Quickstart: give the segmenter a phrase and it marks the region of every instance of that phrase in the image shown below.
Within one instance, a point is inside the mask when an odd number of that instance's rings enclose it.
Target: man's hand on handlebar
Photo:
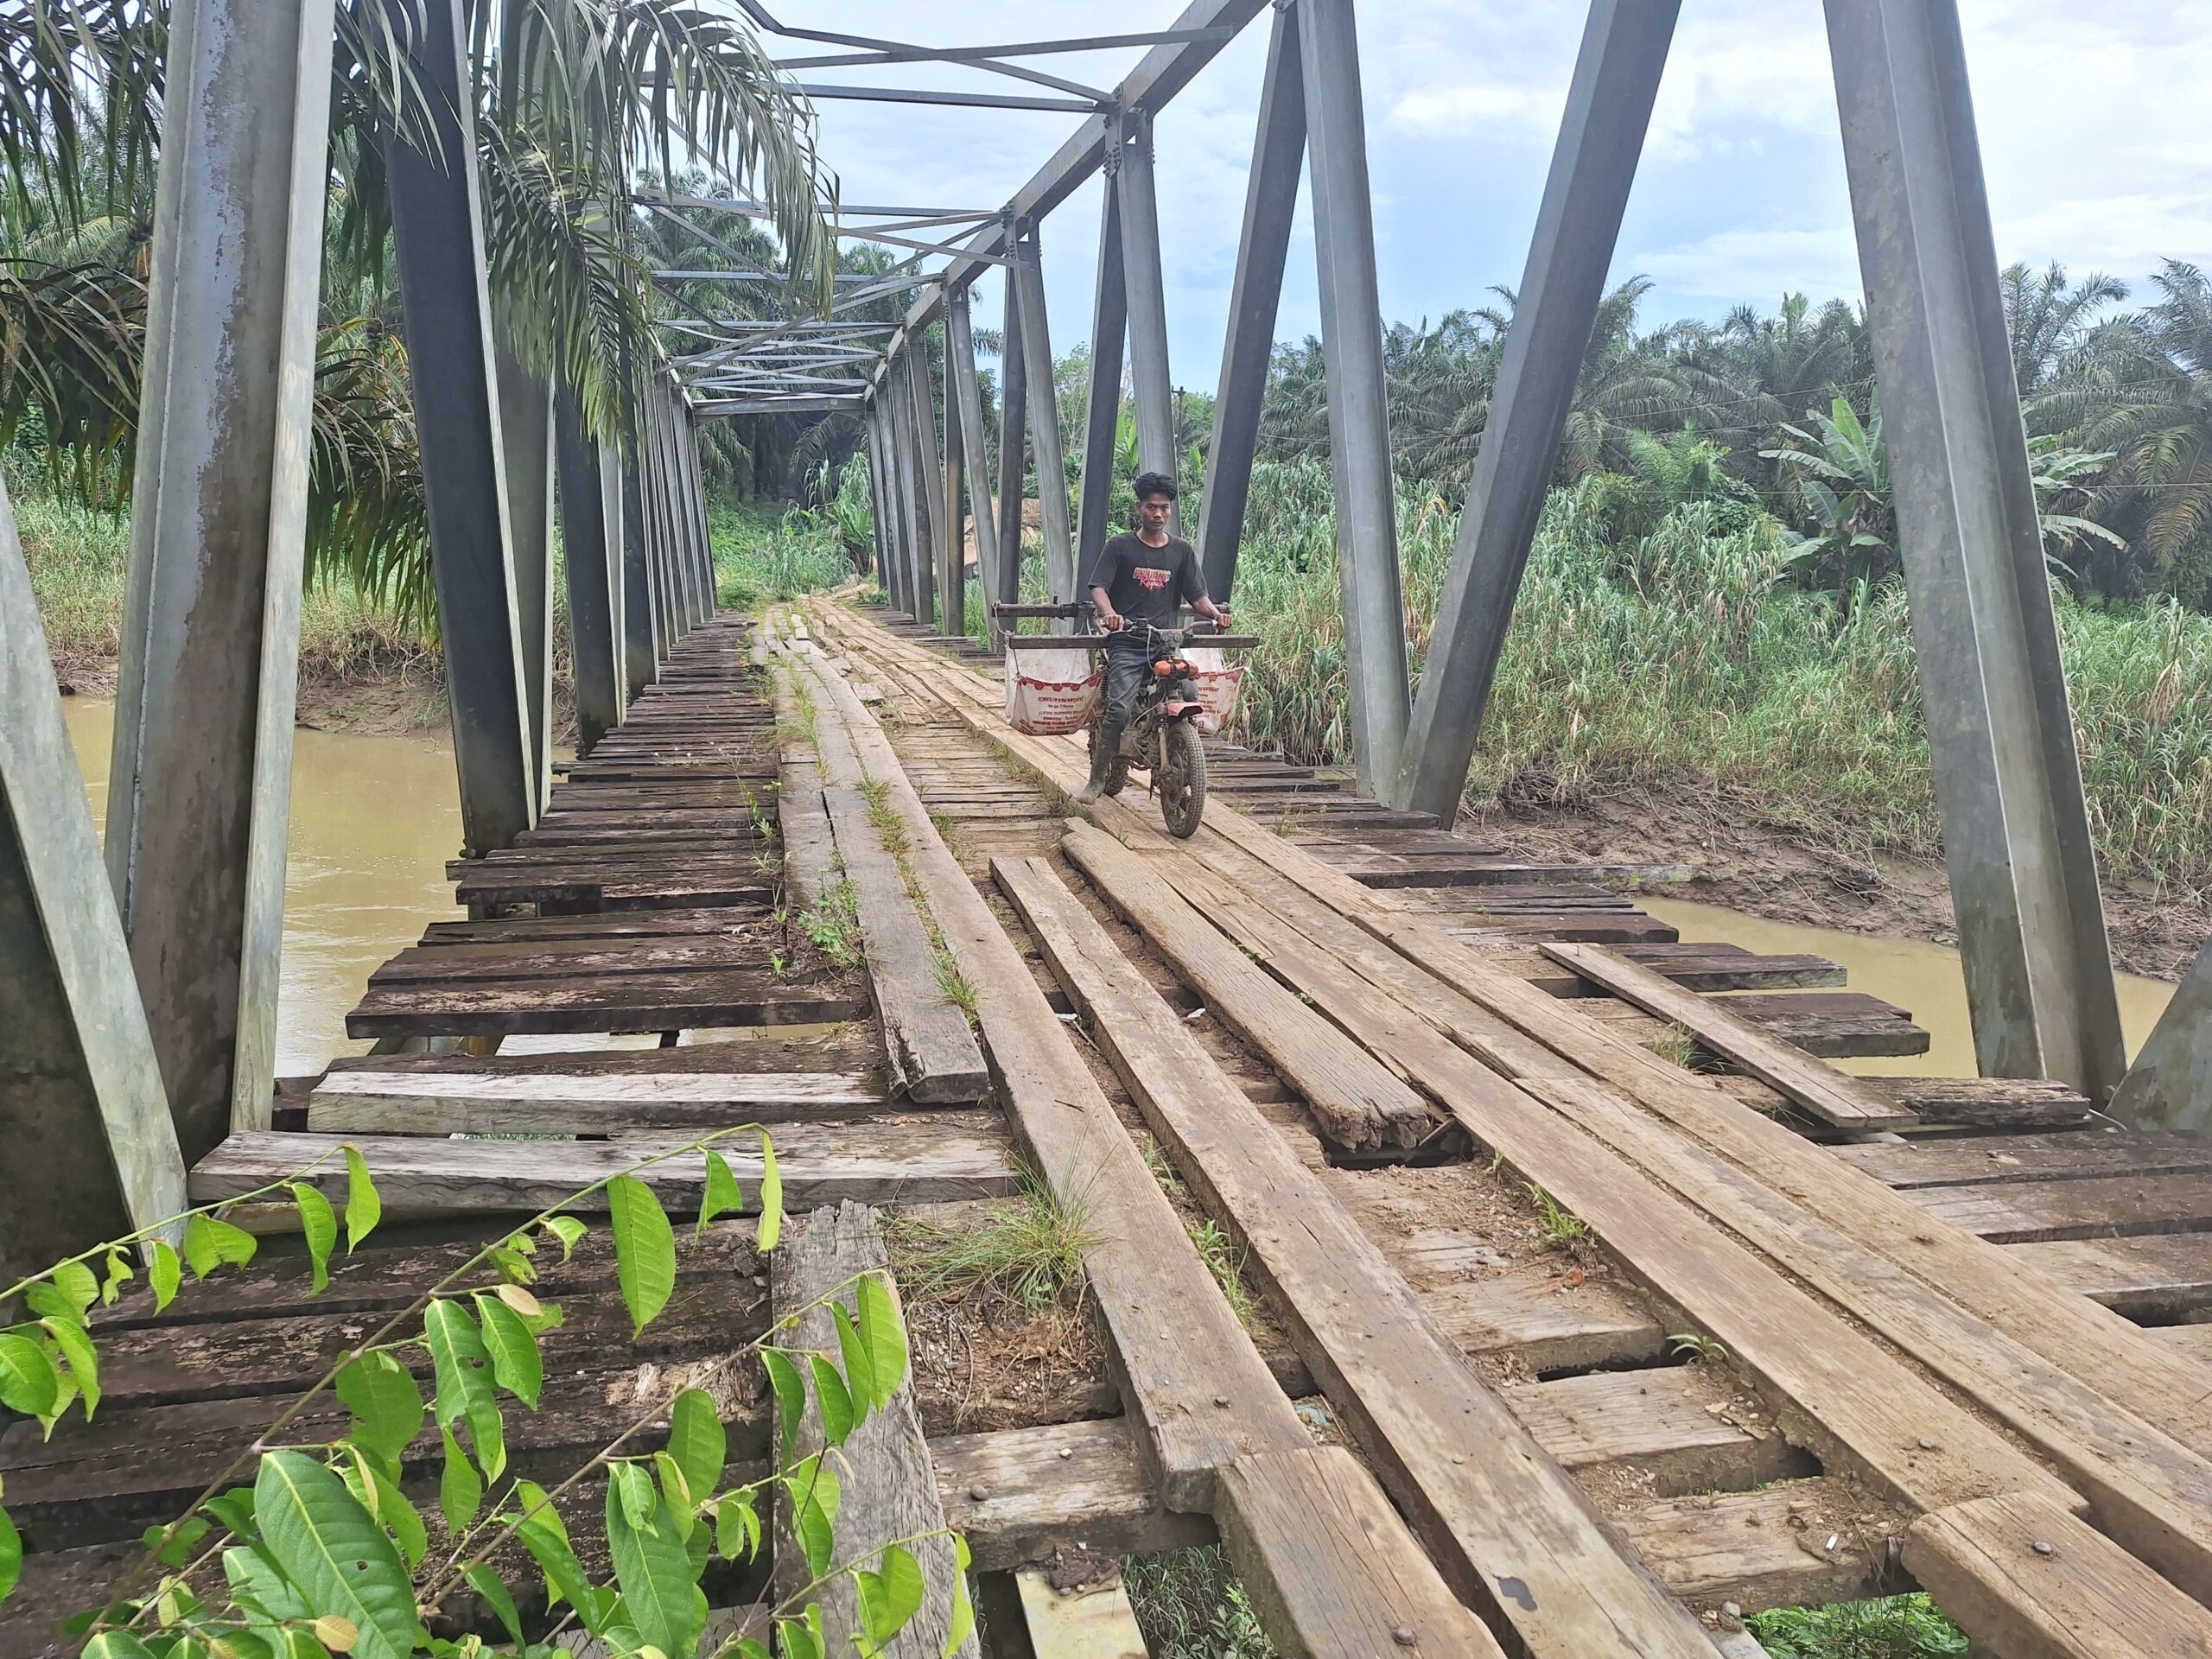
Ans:
[[[1102,631],[1108,633],[1119,633],[1128,626],[1127,620],[1118,613],[1109,610],[1101,613],[1098,619],[1098,624]]]

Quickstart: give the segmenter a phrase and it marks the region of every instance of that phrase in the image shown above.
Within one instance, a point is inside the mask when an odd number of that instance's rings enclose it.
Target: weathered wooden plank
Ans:
[[[1974,1501],[1921,1517],[1905,1535],[1904,1563],[1977,1646],[2011,1659],[2197,1659],[2212,1651],[2212,1613],[2056,1504],[2028,1494],[2011,1494]]]
[[[1856,1129],[1894,1127],[1916,1121],[1851,1077],[1815,1060],[1719,1002],[1686,990],[1649,968],[1595,945],[1550,942],[1541,947],[1546,955],[1628,1001],[1691,1033],[1701,1044],[1776,1089],[1808,1114],[1835,1126]]]
[[[1498,1392],[1542,1448],[1571,1471],[1618,1465],[1638,1471],[1656,1497],[1738,1490],[1816,1471],[1810,1459],[1791,1447],[1770,1422],[1751,1433],[1713,1408],[1728,1391],[1708,1383],[1705,1368],[1691,1365],[1592,1373],[1540,1382],[1508,1384]]]
[[[593,1184],[632,1170],[672,1208],[696,1209],[706,1180],[703,1153],[673,1151],[691,1142],[682,1135],[637,1135],[593,1141],[502,1141],[238,1131],[192,1170],[188,1190],[194,1205],[225,1201],[296,1174],[315,1159],[324,1161],[304,1178],[341,1201],[346,1180],[337,1148],[348,1142],[359,1147],[381,1191],[387,1217],[535,1211],[568,1200]],[[773,1135],[786,1205],[796,1211],[849,1199],[864,1203],[924,1202],[1001,1196],[1018,1189],[1017,1175],[993,1113],[947,1113],[918,1123],[791,1124]],[[753,1199],[760,1168],[758,1138],[741,1135],[715,1143]],[[603,1190],[577,1199],[570,1207],[582,1214],[605,1211]]]
[[[1503,1659],[1495,1638],[1454,1598],[1374,1485],[1344,1447],[1325,1446],[1244,1456],[1224,1472],[1217,1518],[1229,1556],[1284,1659],[1327,1659],[1338,1655],[1384,1656],[1409,1649],[1477,1659]]]
[[[767,905],[546,916],[430,924],[419,943],[425,947],[467,944],[505,944],[549,940],[577,941],[720,936],[726,931],[741,931],[769,919],[772,912]]]
[[[1900,1586],[1889,1582],[1879,1538],[1866,1538],[1857,1525],[1820,1524],[1821,1517],[1849,1517],[1860,1504],[1853,1494],[1823,1479],[1809,1479],[1744,1494],[1707,1495],[1662,1500],[1619,1516],[1621,1532],[1668,1586],[1683,1598],[1709,1605],[1732,1600],[1747,1614],[1778,1606],[1815,1605],[1859,1599]]]
[[[1041,860],[997,859],[993,869],[1062,985],[1089,1016],[1097,1039],[1179,1167],[1213,1213],[1246,1241],[1252,1262],[1274,1289],[1300,1351],[1458,1589],[1534,1655],[1580,1655],[1624,1639],[1635,1653],[1709,1655],[1702,1632],[1606,1535],[1581,1491],[1544,1454],[1503,1402],[1481,1383],[1375,1245],[1262,1118]],[[1113,851],[1085,861],[1100,881],[1129,892],[1139,879],[1160,885],[1128,851],[1100,836]],[[1528,1586],[1522,1599],[1498,1594],[1503,1580]]]
[[[823,797],[845,878],[852,885],[865,946],[868,983],[884,1039],[895,1090],[922,1102],[967,1102],[981,1098],[989,1085],[983,1058],[966,1013],[951,1001],[945,986],[946,975],[896,851],[878,826],[862,790],[864,774],[842,721],[817,719],[816,746],[823,779]]]
[[[836,1522],[840,1560],[865,1559],[893,1541],[902,1543],[920,1567],[925,1587],[920,1607],[899,1634],[880,1649],[888,1659],[975,1659],[980,1649],[973,1631],[948,1649],[953,1597],[960,1577],[930,1453],[925,1441],[909,1379],[849,1433],[838,1465],[842,1490]],[[821,1210],[796,1224],[771,1259],[771,1289],[776,1320],[791,1325],[789,1345],[835,1354],[841,1347],[830,1306],[857,1313],[857,1279],[868,1274],[892,1288],[883,1241],[873,1211],[850,1203]],[[851,1580],[841,1577],[821,1589],[820,1599],[829,1650],[841,1653],[867,1631]],[[775,1582],[785,1596],[804,1589],[809,1579],[806,1560],[794,1544],[776,1552]],[[817,1404],[811,1396],[793,1445],[798,1456],[829,1452]],[[778,1492],[779,1538],[793,1538],[788,1493]]]
[[[2136,1319],[2172,1319],[2212,1306],[2212,1232],[2147,1236],[2122,1239],[2026,1243],[2005,1247],[2007,1253],[2082,1294]]]
[[[596,978],[635,974],[739,973],[764,982],[775,981],[771,959],[783,949],[783,929],[765,918],[747,928],[724,931],[715,935],[624,939],[520,941],[494,944],[443,944],[404,949],[370,974],[370,989],[426,988],[450,983],[488,985],[548,979]]]
[[[1569,1296],[1558,1294],[1558,1282],[1539,1269],[1523,1268],[1486,1279],[1444,1284],[1417,1292],[1425,1306],[1463,1352],[1471,1355],[1510,1354],[1537,1373],[1653,1363],[1665,1352],[1667,1333],[1656,1319],[1604,1285],[1586,1285]]]
[[[2088,1179],[2129,1174],[2168,1173],[2212,1170],[2212,1136],[2183,1132],[2080,1131],[2051,1135],[2022,1135],[1855,1145],[1834,1147],[1835,1154],[1898,1189]]]
[[[1110,1418],[1039,1427],[939,1438],[929,1442],[948,1523],[968,1537],[977,1571],[997,1571],[1050,1559],[1059,1550],[1078,1548],[1106,1559],[1213,1542],[1216,1534],[1210,1517],[1163,1509],[1127,1418]]]
[[[770,969],[724,969],[690,974],[645,974],[488,983],[435,982],[401,986],[372,986],[346,1019],[347,1035],[357,1038],[407,1035],[555,1034],[632,1030],[674,1030],[741,1026],[816,1025],[864,1017],[869,1007],[860,986],[842,981],[812,984],[779,977]]]
[[[2091,1108],[2088,1099],[2069,1085],[2049,1079],[1884,1077],[1860,1078],[1861,1084],[1876,1090],[1902,1109],[1916,1113],[1929,1124],[2006,1126],[2040,1123],[2062,1124],[2082,1122]]]
[[[1915,1189],[1906,1196],[1957,1226],[1995,1243],[2197,1231],[2212,1229],[2212,1179],[2193,1173]]]
[[[1249,960],[1243,952],[1119,843],[1086,824],[1071,830],[1065,846],[1070,856],[1090,874],[1109,904],[1166,956],[1213,1014],[1266,1056],[1290,1087],[1306,1100],[1327,1138],[1345,1147],[1411,1147],[1433,1133],[1438,1116],[1417,1092],[1350,1038],[1313,1016],[1312,1010]]]
[[[1179,1510],[1210,1510],[1219,1471],[1244,1450],[1303,1446],[1310,1439],[1201,1261],[1185,1240],[1181,1224],[998,919],[948,852],[871,718],[849,696],[849,688],[799,658],[817,696],[818,715],[843,719],[868,775],[881,782],[907,833],[918,881],[944,938],[976,993],[979,1014],[1012,1127],[1034,1168],[1065,1203],[1082,1206],[1096,1237],[1084,1254],[1088,1278],[1117,1365],[1126,1402],[1166,1505]],[[1230,1408],[1211,1403],[1225,1394]]]
[[[422,1135],[539,1132],[602,1133],[662,1127],[722,1128],[749,1122],[773,1122],[874,1114],[889,1106],[880,1080],[872,1075],[830,1072],[586,1073],[582,1074],[392,1072],[349,1071],[330,1072],[308,1098],[308,1128],[326,1132]]]
[[[2121,1409],[2060,1368],[1982,1323],[1943,1296],[1739,1169],[1697,1147],[1599,1084],[1564,1078],[1531,1080],[1528,1085],[1576,1125],[1616,1148],[1897,1344],[2050,1456],[2072,1485],[2088,1497],[2101,1525],[2186,1585],[2212,1588],[2212,1466],[2198,1453]]]
[[[1054,1589],[1042,1573],[1031,1568],[1015,1574],[1030,1645],[1036,1659],[1148,1659],[1148,1651],[1125,1589],[1119,1580],[1065,1592]]]

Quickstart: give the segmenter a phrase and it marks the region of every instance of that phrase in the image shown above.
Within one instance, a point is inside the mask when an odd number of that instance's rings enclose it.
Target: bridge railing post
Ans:
[[[1020,284],[1011,264],[1005,270],[1004,327],[1002,335],[998,507],[998,587],[995,597],[1002,603],[1019,603],[1021,597],[1022,540],[1027,466],[1027,384],[1024,366],[1024,332],[1020,317]],[[1009,231],[1007,240],[1010,249],[1016,245],[1016,237]]]
[[[0,1283],[11,1283],[64,1257],[181,1212],[186,1203],[185,1166],[146,1014],[65,720],[35,597],[3,485],[0,486],[0,706],[8,712],[0,721],[0,1117],[9,1134],[9,1156],[0,1160]],[[215,1090],[203,1120],[202,1131],[228,1128],[230,1096]]]
[[[1408,730],[1395,804],[1452,822],[1459,804],[1523,573],[1550,482],[1676,18],[1676,0],[1594,0],[1585,29],[1522,283]]]
[[[164,165],[157,180],[131,528],[108,799],[106,865],[185,1160],[197,1160],[234,1128],[266,1128],[271,1114],[323,218],[327,198],[328,99],[334,26],[332,0],[271,9],[244,0],[181,0],[172,16],[162,125]],[[143,1011],[118,1007],[79,1014],[111,1023],[121,1044]],[[39,705],[9,696],[0,727]],[[5,608],[19,625],[29,614],[10,597]]]
[[[621,466],[622,568],[624,666],[628,699],[634,700],[658,676],[660,659],[656,586],[652,577],[645,473],[644,435],[639,397],[629,388],[630,378],[626,360]]]
[[[964,433],[960,419],[949,325],[944,334],[945,361],[939,405],[942,412],[944,472],[940,483],[944,499],[946,531],[940,563],[939,585],[943,613],[942,632],[950,637],[966,633],[965,577],[967,547],[965,499],[970,470]]]
[[[1210,594],[1221,602],[1230,599],[1247,506],[1306,144],[1305,97],[1296,8],[1281,6],[1274,14],[1206,467],[1196,545]]]
[[[1980,1069],[1985,1075],[2059,1077],[2101,1103],[2121,1080],[2126,1061],[2103,912],[2018,397],[1955,0],[1828,0],[1826,12],[1854,218],[1949,878]]]
[[[2212,943],[2200,952],[2113,1096],[2109,1111],[2119,1122],[2136,1129],[2212,1132]]]
[[[1123,260],[1130,375],[1141,470],[1179,476],[1173,416],[1173,394],[1154,163],[1153,124],[1150,114],[1140,109],[1125,112],[1114,135],[1118,163],[1109,185],[1119,205],[1120,251]],[[1179,535],[1182,520],[1179,504],[1173,522]]]
[[[677,406],[681,420],[682,454],[696,549],[696,557],[702,618],[712,618],[719,608],[719,588],[714,557],[711,523],[709,514],[697,414],[689,402],[679,394]]]
[[[610,503],[606,461],[609,452],[586,430],[575,391],[563,385],[555,399],[554,430],[580,753],[587,753],[621,719],[623,691],[618,644],[620,518],[610,507],[620,502],[619,472]]]
[[[1339,573],[1355,766],[1361,788],[1395,804],[1408,704],[1406,633],[1398,565],[1395,482],[1389,435],[1386,378],[1356,26],[1351,0],[1298,0],[1325,363]]]
[[[937,632],[937,568],[942,540],[943,503],[932,425],[917,355],[924,349],[919,334],[908,334],[891,367],[898,378],[896,408],[902,475],[912,536],[908,574],[915,621]]]
[[[396,137],[386,147],[394,245],[422,461],[467,849],[479,855],[507,846],[535,822],[527,683],[512,554],[474,138],[474,84],[463,59],[467,42],[460,0],[428,0],[412,64],[424,88],[435,155]]]
[[[1049,594],[1053,603],[1073,601],[1078,578],[1071,531],[1065,454],[1037,231],[1033,224],[1026,227],[1013,250],[1009,275],[1020,288],[1019,316],[1028,427],[1038,477]]]
[[[1115,181],[1122,160],[1117,125],[1109,126],[1090,340],[1090,372],[1076,527],[1077,580],[1092,571],[1109,535],[1126,340],[1128,330],[1128,273],[1123,248],[1122,196]]]
[[[536,812],[543,812],[551,785],[551,727],[552,569],[550,553],[554,489],[550,385],[524,369],[504,338],[495,336],[496,387],[498,395],[528,727],[530,768]]]
[[[999,588],[999,552],[995,514],[988,471],[984,414],[974,346],[969,293],[964,286],[948,292],[946,315],[947,375],[959,429],[967,499],[976,528],[979,601],[984,607],[987,639],[995,644],[999,631],[989,620],[988,605]]]

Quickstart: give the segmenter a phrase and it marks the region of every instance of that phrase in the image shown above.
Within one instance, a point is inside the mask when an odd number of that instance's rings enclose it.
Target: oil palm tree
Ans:
[[[775,72],[744,25],[675,0],[511,0],[483,14],[471,56],[491,283],[500,324],[525,365],[575,385],[597,429],[614,429],[625,361],[644,368],[658,360],[637,221],[627,184],[637,167],[684,154],[721,187],[765,203],[795,303],[826,305],[836,254],[826,217],[836,194],[815,153],[810,112]],[[143,336],[144,270],[171,0],[0,0],[0,227],[13,257],[0,265],[0,440],[40,426],[51,454],[89,482],[128,480]],[[365,586],[425,613],[431,602],[415,442],[393,296],[383,146],[393,137],[424,141],[428,105],[407,60],[425,0],[340,0],[334,54],[330,161],[333,184],[311,472],[310,569],[346,571]]]

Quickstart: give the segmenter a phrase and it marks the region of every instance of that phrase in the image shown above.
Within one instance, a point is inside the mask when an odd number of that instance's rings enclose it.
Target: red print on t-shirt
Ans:
[[[1167,570],[1155,568],[1137,567],[1132,571],[1137,582],[1147,590],[1159,590],[1167,584],[1170,574]]]

